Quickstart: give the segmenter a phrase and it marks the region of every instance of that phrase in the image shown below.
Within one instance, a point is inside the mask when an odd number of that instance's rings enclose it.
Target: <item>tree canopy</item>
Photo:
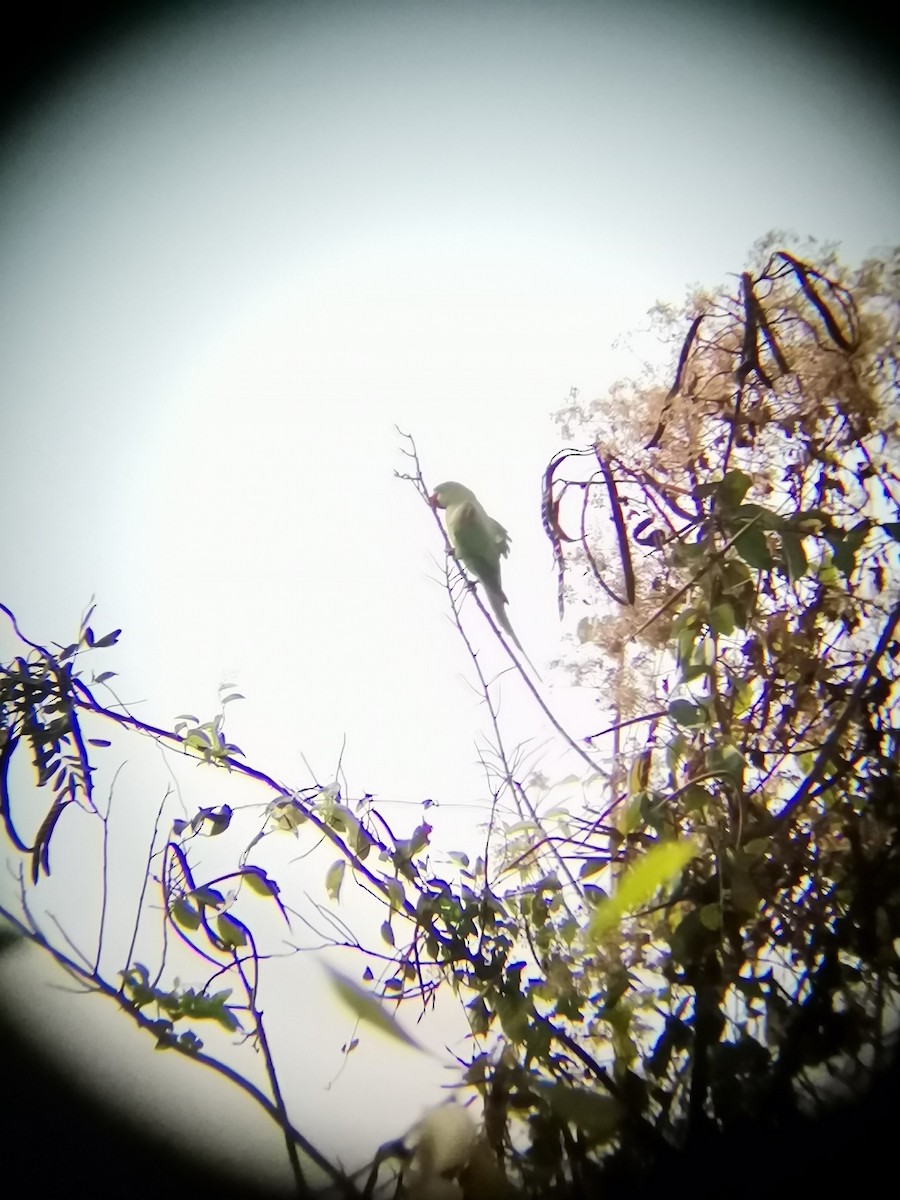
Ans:
[[[559,667],[602,696],[603,729],[574,738],[557,723],[543,691],[525,682],[582,765],[583,801],[553,808],[538,778],[522,779],[495,693],[467,634],[469,588],[448,556],[446,588],[494,734],[493,805],[479,851],[434,854],[426,810],[416,826],[395,834],[368,797],[345,797],[335,785],[290,790],[244,759],[225,731],[225,706],[208,722],[188,713],[170,730],[150,726],[100,695],[112,674],[89,671],[94,651],[114,645],[119,631],[98,637],[87,613],[72,644],[47,647],[29,639],[3,607],[22,646],[0,673],[0,807],[19,891],[2,909],[11,927],[45,947],[75,978],[112,998],[164,1047],[206,1062],[245,1087],[282,1128],[299,1195],[326,1186],[335,1195],[527,1197],[633,1194],[702,1155],[730,1175],[692,1184],[742,1194],[734,1148],[773,1155],[791,1130],[793,1152],[844,1102],[864,1103],[895,1063],[900,962],[900,793],[896,769],[900,490],[896,458],[900,251],[849,269],[828,246],[795,247],[775,236],[755,247],[745,270],[717,290],[692,290],[680,306],[657,305],[652,325],[671,358],[589,404],[573,394],[557,420],[568,446],[551,457],[543,481],[543,520],[557,566],[559,610],[579,606],[578,645]],[[267,954],[246,899],[256,895],[289,927],[299,903],[266,858],[273,839],[287,835],[330,852],[321,880],[322,910],[335,914],[351,882],[381,906],[379,945],[357,941],[335,918],[329,938],[366,961],[331,974],[335,994],[360,1021],[410,1043],[402,1014],[430,1009],[441,991],[458,997],[472,1034],[457,1079],[474,1120],[443,1159],[424,1135],[382,1147],[366,1173],[350,1177],[295,1127],[285,1104],[257,993]],[[110,748],[97,723],[162,743],[215,769],[248,776],[265,798],[249,834],[226,802],[175,819],[161,803],[140,895],[135,933],[112,979],[33,917],[28,897],[67,852],[64,813],[79,807],[97,822],[102,857],[109,812],[94,793],[95,756]],[[251,1038],[267,1063],[267,1092],[235,1077],[204,1043],[208,1031]],[[170,938],[190,954],[198,979],[185,987],[169,968]],[[157,962],[135,958],[138,925],[158,921]],[[226,867],[212,871],[199,846],[226,833],[232,840]],[[414,442],[406,440],[407,478],[424,500],[430,494]],[[38,791],[16,788],[13,762],[26,755],[34,766]],[[146,894],[152,877],[161,902],[156,912]]]

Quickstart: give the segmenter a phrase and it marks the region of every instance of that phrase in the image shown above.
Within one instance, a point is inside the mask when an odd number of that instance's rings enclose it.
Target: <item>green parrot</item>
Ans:
[[[502,588],[500,559],[508,556],[510,541],[507,531],[501,524],[488,515],[472,491],[458,482],[448,481],[438,486],[430,498],[432,507],[446,510],[447,535],[456,556],[482,583],[497,621],[525,658],[535,675],[540,677],[515,634],[505,610],[508,600]]]

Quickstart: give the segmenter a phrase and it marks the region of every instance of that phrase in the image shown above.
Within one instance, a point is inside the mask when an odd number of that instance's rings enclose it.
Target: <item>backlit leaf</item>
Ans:
[[[671,883],[680,873],[689,860],[698,853],[697,844],[691,839],[659,843],[651,848],[644,856],[631,865],[620,881],[617,890],[608,901],[597,908],[591,920],[589,930],[590,936],[596,939],[602,937],[618,925],[625,914],[647,903],[659,889]]]
[[[391,1037],[415,1049],[423,1050],[422,1046],[404,1030],[388,1012],[381,1001],[370,992],[327,964],[322,964],[328,975],[333,989],[342,1001],[351,1011],[357,1019],[370,1025]]]

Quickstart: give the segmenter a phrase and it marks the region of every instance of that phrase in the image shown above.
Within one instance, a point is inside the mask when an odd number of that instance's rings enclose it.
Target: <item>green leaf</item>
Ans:
[[[808,561],[801,537],[793,533],[783,532],[781,536],[783,563],[790,583],[794,583],[808,571]]]
[[[531,1010],[530,1002],[520,993],[509,994],[504,993],[496,995],[495,1010],[505,1035],[511,1042],[521,1042],[525,1037],[529,1028],[529,1018]]]
[[[728,472],[719,484],[717,491],[717,505],[724,509],[733,509],[738,507],[752,484],[750,476],[740,469],[735,469]]]
[[[751,857],[758,857],[766,855],[772,847],[772,840],[767,837],[763,837],[753,839],[744,844],[743,849],[746,854]]]
[[[308,814],[299,802],[291,800],[275,801],[267,808],[267,813],[272,819],[274,828],[285,831],[295,831],[297,827],[308,820]]]
[[[746,766],[745,759],[738,749],[730,743],[724,742],[717,745],[710,746],[705,753],[705,763],[708,770],[720,776],[729,777],[739,785],[742,783]]]
[[[722,924],[722,912],[718,903],[711,903],[702,907],[699,911],[699,918],[704,927],[710,930],[718,930]]]
[[[865,519],[857,523],[850,531],[835,529],[827,530],[826,537],[833,548],[832,562],[835,568],[847,577],[852,574],[856,566],[855,559],[857,550],[861,547],[867,536],[870,528],[870,522]]]
[[[832,587],[836,586],[840,583],[839,574],[833,563],[833,556],[831,550],[825,550],[820,561],[815,570],[815,574],[818,581],[825,587]]]
[[[198,930],[200,923],[200,915],[196,907],[185,898],[180,898],[172,905],[170,912],[172,919],[181,927],[191,931]]]
[[[386,1010],[378,998],[326,963],[322,963],[324,968],[329,977],[333,990],[359,1021],[367,1023],[387,1035],[413,1048],[424,1052],[424,1048],[402,1028],[399,1024]]]
[[[702,619],[701,613],[696,608],[688,607],[681,612],[672,622],[671,631],[672,636],[679,634],[685,629],[690,628],[698,628]]]
[[[742,504],[730,517],[729,524],[735,533],[743,526],[751,522],[754,527],[767,530],[775,530],[782,529],[785,524],[784,519],[770,509],[756,503]]]
[[[692,839],[658,843],[628,869],[611,899],[597,908],[590,921],[589,936],[595,940],[604,936],[618,925],[625,914],[648,902],[659,889],[667,885],[677,877],[689,860],[698,853],[698,844]]]
[[[191,897],[196,903],[209,906],[215,908],[225,903],[224,897],[222,893],[216,889],[208,886],[201,886],[193,890]]]
[[[802,536],[811,535],[818,535],[832,526],[832,519],[829,513],[820,509],[810,509],[798,512],[786,520],[785,524],[793,529]]]
[[[691,543],[681,541],[676,542],[672,549],[672,561],[677,566],[690,566],[709,555],[709,548],[706,538],[702,538]]]
[[[758,570],[769,570],[774,565],[763,530],[755,525],[746,529],[735,540],[734,547],[741,558],[751,567]]]
[[[668,707],[668,715],[676,724],[691,728],[700,727],[707,723],[707,714],[703,708],[686,700],[680,699],[670,703]]]
[[[689,662],[692,654],[694,643],[698,635],[698,629],[694,626],[686,626],[680,633],[677,639],[676,654],[676,662],[680,666]]]
[[[733,605],[727,601],[714,606],[709,615],[709,625],[717,635],[729,636],[735,628],[735,611]]]
[[[390,898],[392,909],[398,911],[405,905],[405,892],[403,887],[399,880],[393,879],[388,879],[384,881],[385,890]]]
[[[250,890],[259,895],[266,896],[277,896],[280,890],[278,884],[267,876],[265,871],[257,867],[245,867],[241,872],[242,878]]]
[[[682,794],[682,801],[685,811],[689,813],[703,813],[706,806],[712,798],[709,792],[699,784],[691,783]]]
[[[609,865],[608,859],[600,858],[591,858],[584,861],[579,874],[579,879],[585,879],[600,872]]]
[[[733,853],[729,882],[732,906],[740,913],[751,916],[757,912],[761,899],[760,891],[754,882],[750,870],[750,864],[747,856],[739,850]]]
[[[550,1107],[558,1120],[578,1126],[596,1143],[606,1141],[616,1133],[622,1117],[621,1107],[613,1097],[583,1088],[570,1086],[558,1081],[548,1087]]]
[[[327,893],[332,900],[339,901],[341,888],[347,863],[345,859],[338,859],[331,865],[326,873],[325,880],[325,885]]]
[[[696,679],[710,674],[712,670],[711,665],[703,662],[691,663],[683,666],[681,673],[681,682],[688,683]]]
[[[220,914],[216,919],[216,928],[222,942],[230,949],[234,949],[247,945],[248,938],[246,930],[242,923],[226,914]]]
[[[671,951],[673,959],[685,965],[689,965],[700,962],[710,946],[716,943],[715,933],[703,924],[698,911],[694,909],[689,912],[673,931],[670,940]]]

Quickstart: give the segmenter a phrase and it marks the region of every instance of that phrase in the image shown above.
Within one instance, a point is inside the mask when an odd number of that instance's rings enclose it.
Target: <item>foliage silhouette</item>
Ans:
[[[0,675],[0,807],[11,852],[20,859],[18,909],[3,910],[12,927],[48,950],[79,981],[112,998],[163,1047],[201,1060],[245,1088],[282,1128],[298,1194],[310,1193],[309,1162],[339,1195],[427,1195],[427,1172],[403,1138],[382,1148],[367,1173],[350,1178],[291,1125],[257,996],[267,954],[242,902],[252,892],[288,929],[299,913],[290,888],[259,861],[271,837],[330,844],[337,856],[322,876],[330,943],[367,958],[357,980],[332,971],[337,990],[359,1019],[409,1038],[386,1004],[430,1010],[442,988],[459,997],[472,1035],[458,1078],[482,1124],[445,1195],[543,1197],[652,1192],[689,1169],[693,1190],[745,1187],[727,1157],[750,1145],[766,1156],[789,1150],[807,1180],[831,1161],[818,1131],[854,1128],[852,1118],[829,1116],[839,1100],[892,1094],[887,1074],[896,1057],[900,928],[900,784],[897,777],[898,478],[895,471],[900,254],[848,271],[828,248],[785,249],[773,238],[757,247],[735,286],[691,294],[682,308],[658,306],[654,322],[672,349],[668,388],[651,373],[590,406],[572,401],[558,418],[571,448],[552,456],[543,481],[543,520],[558,568],[560,609],[590,603],[568,670],[602,694],[608,726],[588,739],[571,738],[521,667],[518,678],[579,762],[586,799],[549,808],[539,779],[525,779],[499,719],[498,680],[487,675],[469,615],[490,629],[519,663],[445,544],[444,586],[492,728],[491,808],[481,854],[453,853],[454,870],[437,874],[428,820],[397,836],[367,796],[347,801],[335,785],[292,790],[248,763],[226,736],[224,709],[209,722],[186,714],[170,733],[95,699],[109,672],[87,680],[83,664],[119,634],[96,638],[87,614],[74,644],[49,649],[25,638],[3,606],[23,647]],[[50,937],[32,915],[28,897],[66,851],[64,813],[75,805],[107,828],[95,793],[93,756],[111,743],[85,734],[87,716],[191,754],[206,769],[248,776],[266,797],[254,832],[241,847],[231,806],[198,807],[190,818],[157,820],[133,936],[115,983]],[[266,1062],[269,1096],[208,1052],[194,1026],[252,1038]],[[335,914],[351,882],[382,907],[381,946],[362,946]],[[17,752],[30,756],[45,807],[23,824],[11,768]],[[138,925],[151,917],[149,880],[159,885],[161,954],[152,967],[134,957]],[[237,845],[227,871],[200,870],[199,844],[226,835]],[[168,957],[177,942],[207,979],[199,988],[169,981]],[[404,434],[409,479],[425,503],[429,495],[413,440]]]

